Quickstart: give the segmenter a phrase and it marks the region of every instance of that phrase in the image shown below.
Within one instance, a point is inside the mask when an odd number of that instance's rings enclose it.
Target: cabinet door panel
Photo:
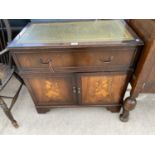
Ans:
[[[112,75],[105,74],[99,73],[101,74],[84,74],[80,76],[81,86],[81,103],[84,104],[106,104],[119,104],[121,100],[124,93],[124,89],[126,85],[127,74],[114,75],[110,74]]]
[[[37,101],[37,105],[66,105],[75,104],[76,102],[76,96],[73,92],[73,87],[75,86],[74,77],[75,76],[67,75],[56,75],[48,76],[45,74],[46,75],[37,77],[39,76],[30,77],[26,78],[27,84],[28,84],[30,89],[31,89],[31,94],[36,101]]]

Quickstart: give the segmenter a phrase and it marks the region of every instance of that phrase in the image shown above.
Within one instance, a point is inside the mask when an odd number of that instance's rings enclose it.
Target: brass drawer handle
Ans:
[[[48,64],[49,70],[52,72],[54,72],[54,69],[52,65],[52,60],[50,59],[46,60],[48,61],[43,61],[40,57],[40,63],[43,64]]]
[[[111,63],[112,59],[113,61],[114,56],[111,56],[106,60],[102,58],[98,59],[102,62],[105,63]]]

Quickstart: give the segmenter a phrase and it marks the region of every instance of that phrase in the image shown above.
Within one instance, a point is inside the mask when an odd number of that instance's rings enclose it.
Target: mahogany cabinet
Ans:
[[[119,112],[123,104],[123,98],[128,84],[135,67],[138,58],[140,54],[140,48],[143,44],[142,40],[138,37],[130,27],[122,20],[98,20],[96,21],[82,21],[74,22],[52,23],[36,23],[38,24],[31,23],[25,27],[23,31],[18,35],[8,47],[10,50],[19,72],[25,83],[34,101],[36,108],[39,113],[47,112],[51,107],[98,106],[102,106],[113,112]]]

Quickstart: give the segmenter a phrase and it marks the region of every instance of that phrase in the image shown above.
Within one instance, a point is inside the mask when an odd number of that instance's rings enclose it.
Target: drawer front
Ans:
[[[118,105],[122,103],[123,98],[127,85],[128,79],[129,79],[126,73],[83,73],[79,75],[80,89],[79,96],[81,104],[88,105]]]
[[[25,82],[34,101],[37,107],[38,106],[52,106],[68,105],[72,105],[76,104],[76,95],[74,91],[75,85],[74,76],[72,75],[50,75],[44,74],[46,75],[37,75],[34,74],[30,75],[24,75],[23,77]]]
[[[135,54],[135,52],[134,48],[128,48],[120,49],[122,48],[111,49],[98,48],[94,49],[67,49],[61,50],[59,49],[50,51],[48,50],[32,50],[29,52],[24,51],[22,52],[15,52],[13,55],[16,60],[18,68],[22,70],[23,71],[28,71],[37,70],[47,72],[60,72],[67,71],[72,72],[83,71],[96,70],[94,71],[101,70],[111,70],[126,69],[132,66]]]

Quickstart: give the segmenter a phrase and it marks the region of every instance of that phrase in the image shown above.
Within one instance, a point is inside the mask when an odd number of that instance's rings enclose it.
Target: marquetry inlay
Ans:
[[[109,92],[110,92],[109,88],[111,81],[111,79],[108,79],[104,78],[106,79],[101,79],[97,80],[95,87],[95,92],[94,93],[96,97],[100,98],[109,96]]]
[[[45,94],[48,98],[57,99],[60,97],[60,88],[57,82],[53,82],[46,80],[45,82],[45,86],[46,92],[45,90],[46,93]]]

